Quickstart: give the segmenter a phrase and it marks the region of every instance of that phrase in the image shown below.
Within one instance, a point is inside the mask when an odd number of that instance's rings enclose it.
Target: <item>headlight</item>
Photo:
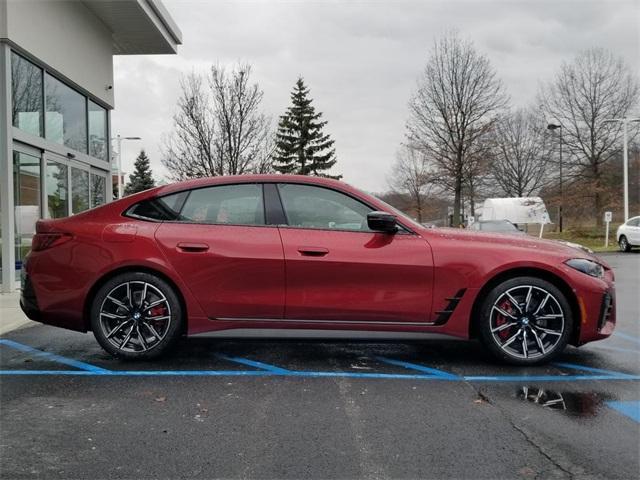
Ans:
[[[587,259],[570,259],[565,262],[568,266],[588,275],[598,278],[604,278],[604,267],[598,263]]]

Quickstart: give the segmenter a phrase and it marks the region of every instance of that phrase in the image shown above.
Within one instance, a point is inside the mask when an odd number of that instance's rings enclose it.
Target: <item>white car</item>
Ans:
[[[636,216],[628,220],[618,228],[616,236],[620,250],[624,252],[629,252],[632,247],[640,247],[640,216]]]

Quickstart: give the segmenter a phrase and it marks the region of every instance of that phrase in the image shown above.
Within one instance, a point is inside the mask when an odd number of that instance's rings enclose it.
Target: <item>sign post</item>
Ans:
[[[612,212],[607,210],[604,214],[604,220],[606,225],[605,238],[605,248],[608,247],[609,239],[609,234],[610,224],[612,220]]]

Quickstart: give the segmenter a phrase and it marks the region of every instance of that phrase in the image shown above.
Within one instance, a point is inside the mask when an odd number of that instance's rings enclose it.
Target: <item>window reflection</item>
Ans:
[[[41,215],[41,208],[40,157],[14,151],[13,156],[14,199],[15,217],[15,231],[16,261],[19,266],[30,248],[32,236],[35,232],[35,223]]]
[[[71,180],[72,184],[71,187],[72,213],[78,213],[90,208],[89,202],[90,200],[89,175],[88,171],[71,167]]]
[[[89,99],[88,103],[89,117],[89,155],[104,160],[108,160],[107,155],[107,115],[106,110]]]
[[[106,177],[101,175],[91,174],[91,208],[96,207],[105,203],[106,201],[105,195],[106,187]]]
[[[30,134],[38,136],[42,136],[42,114],[43,108],[42,93],[42,70],[27,60],[12,52],[11,59],[11,69],[12,119],[13,126]]]
[[[87,152],[86,98],[47,73],[45,79],[46,102],[45,129],[47,139],[82,152]]]
[[[68,187],[67,166],[48,159],[46,167],[46,181],[47,203],[50,218],[60,218],[68,215]]]

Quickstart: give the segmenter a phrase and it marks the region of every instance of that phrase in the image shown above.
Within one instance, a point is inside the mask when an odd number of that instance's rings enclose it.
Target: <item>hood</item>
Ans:
[[[470,231],[464,229],[448,228],[436,228],[434,229],[427,229],[429,236],[439,236],[444,239],[465,242],[472,242],[476,243],[480,242],[508,248],[510,247],[545,253],[562,257],[568,258],[584,258],[596,261],[604,266],[609,267],[602,259],[596,257],[585,248],[577,244],[569,242],[535,238],[528,235],[520,235],[504,234],[492,232]]]

